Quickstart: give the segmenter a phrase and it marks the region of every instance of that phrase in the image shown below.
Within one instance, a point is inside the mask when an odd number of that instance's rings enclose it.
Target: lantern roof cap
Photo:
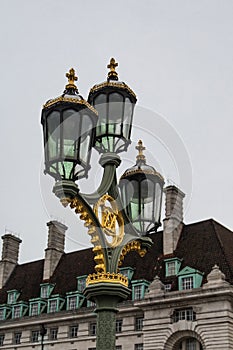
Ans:
[[[125,90],[136,99],[136,95],[132,89],[125,83],[123,81],[119,81],[118,74],[116,71],[116,66],[117,68],[118,64],[113,57],[110,59],[110,63],[106,66],[111,70],[108,72],[107,81],[96,84],[90,89],[90,94],[94,93],[100,90],[107,88],[121,89]]]
[[[66,84],[65,89],[62,95],[58,97],[54,98],[51,99],[46,102],[43,107],[46,108],[50,107],[58,103],[62,103],[65,102],[79,104],[84,105],[89,109],[95,114],[98,115],[98,113],[95,108],[88,103],[79,93],[77,86],[75,85],[75,81],[79,80],[77,79],[79,78],[75,75],[75,71],[72,67],[67,74],[66,72],[66,76],[68,79],[68,84]]]
[[[142,140],[139,140],[137,146],[135,147],[138,151],[138,155],[136,157],[136,164],[132,167],[128,169],[127,169],[121,177],[121,179],[125,179],[128,177],[130,177],[138,174],[153,175],[158,177],[162,180],[160,181],[164,181],[164,179],[162,175],[154,169],[155,168],[146,164],[146,159],[144,153],[143,155],[143,151],[146,149],[143,145],[143,144]]]

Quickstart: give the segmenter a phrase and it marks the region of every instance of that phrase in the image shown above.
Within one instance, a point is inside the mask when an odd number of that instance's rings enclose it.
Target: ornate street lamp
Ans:
[[[43,126],[45,153],[45,172],[49,174],[57,180],[70,180],[74,181],[81,178],[86,177],[90,166],[89,164],[90,160],[91,150],[94,143],[95,131],[97,120],[97,111],[83,99],[74,83],[77,79],[73,68],[66,75],[69,81],[63,93],[60,97],[47,101],[43,108],[41,121]]]
[[[130,89],[128,85],[123,82],[118,81],[118,75],[115,69],[118,65],[113,57],[107,67],[111,68],[106,82],[93,86],[89,93],[88,102],[95,107],[99,115],[99,119],[97,124],[96,133],[95,147],[100,153],[111,152],[120,153],[118,152],[126,151],[131,141],[130,140],[134,106],[137,100],[134,92]]]
[[[146,160],[143,153],[144,147],[140,139],[136,148],[139,152],[136,159],[136,165],[126,170],[122,176],[119,184],[121,191],[123,204],[127,214],[136,229],[143,235],[148,233],[155,232],[160,225],[160,217],[162,201],[162,194],[164,183],[163,177],[152,167],[146,164]]]
[[[146,166],[143,156],[140,152],[140,167],[153,169],[154,173],[145,180],[139,170],[133,178],[131,173],[123,175],[121,185],[123,204],[117,183],[116,169],[121,161],[117,153],[127,150],[130,140],[134,106],[136,102],[136,97],[133,91],[124,83],[118,81],[118,76],[115,70],[117,63],[111,58],[107,82],[92,87],[87,102],[80,96],[74,82],[77,78],[72,68],[67,75],[69,82],[62,96],[48,101],[43,107],[41,121],[43,126],[45,155],[45,172],[54,177],[56,181],[53,191],[65,207],[69,205],[80,216],[88,230],[93,245],[94,259],[96,263],[95,272],[88,276],[84,295],[96,303],[97,323],[97,339],[96,346],[97,350],[115,350],[115,317],[117,310],[117,304],[128,297],[130,293],[127,277],[119,273],[119,267],[122,263],[126,254],[135,249],[143,257],[152,244],[151,239],[145,235],[144,229],[151,230],[151,220],[155,223],[154,231],[160,216],[163,180],[153,168]],[[91,194],[81,193],[75,181],[87,176],[90,165],[90,159],[92,146],[96,148],[102,154],[99,162],[104,169],[102,180],[97,190]],[[139,224],[132,213],[133,203],[137,203],[137,211],[143,224]],[[151,216],[147,215],[150,209],[154,212]],[[129,188],[128,183],[130,183],[130,196],[127,192]],[[138,146],[141,153],[142,146]]]

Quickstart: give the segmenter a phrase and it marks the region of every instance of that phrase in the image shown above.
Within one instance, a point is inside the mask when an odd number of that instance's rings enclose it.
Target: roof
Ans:
[[[198,270],[204,274],[204,280],[215,264],[217,263],[229,282],[233,283],[233,232],[211,219],[205,221],[184,225],[177,247],[173,255],[182,260],[181,269],[187,266]],[[77,276],[87,275],[94,272],[94,256],[91,248],[69,253],[64,253],[54,273],[49,282],[55,284],[53,293],[65,296],[66,293],[77,289]],[[166,283],[170,281],[165,276],[165,265],[164,260],[169,256],[163,256],[163,232],[159,231],[150,235],[154,243],[146,255],[142,258],[135,252],[130,252],[125,258],[123,266],[128,266],[133,267],[135,271],[133,277],[134,280],[141,279],[152,281],[155,275],[159,275],[162,281]],[[0,292],[0,304],[6,303],[7,299],[7,291],[15,289],[21,292],[20,299],[26,301],[40,296],[40,284],[43,283],[43,272],[44,260],[40,260],[19,265],[16,266],[6,284]],[[177,283],[173,280],[173,287],[176,288]]]

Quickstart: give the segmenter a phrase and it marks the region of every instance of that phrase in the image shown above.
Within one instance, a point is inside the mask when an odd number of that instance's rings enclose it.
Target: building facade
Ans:
[[[150,235],[154,245],[142,259],[135,251],[128,254],[120,270],[127,278],[132,292],[128,300],[120,304],[116,322],[116,350],[222,350],[233,349],[233,232],[211,219],[187,225],[183,223],[183,202],[184,194],[174,186],[165,188],[166,206],[163,230]],[[56,221],[48,222],[48,242],[44,259],[23,264],[18,264],[18,256],[21,240],[10,234],[3,235],[2,259],[0,265],[0,349],[43,349],[94,350],[96,338],[96,320],[94,312],[95,305],[86,299],[83,294],[87,275],[94,272],[94,262],[92,248],[69,253],[64,252],[66,226]]]

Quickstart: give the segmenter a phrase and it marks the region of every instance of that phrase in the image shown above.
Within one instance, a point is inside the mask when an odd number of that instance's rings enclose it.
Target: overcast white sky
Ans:
[[[19,234],[23,241],[21,248],[20,262],[43,258],[47,240],[46,222],[54,218],[61,220],[68,226],[66,251],[87,247],[89,239],[82,225],[76,224],[79,219],[61,207],[52,193],[53,180],[42,174],[43,164],[42,134],[40,123],[41,107],[47,99],[61,95],[66,83],[65,74],[71,66],[76,69],[79,77],[78,86],[81,94],[86,98],[89,90],[94,84],[105,80],[107,72],[106,65],[111,57],[115,57],[119,64],[118,70],[120,78],[127,83],[137,94],[139,107],[133,135],[133,143],[129,155],[122,154],[124,162],[120,169],[120,174],[131,164],[136,140],[141,136],[148,149],[148,163],[157,167],[167,179],[174,181],[187,193],[185,222],[190,223],[212,217],[233,230],[232,206],[233,202],[232,160],[233,138],[232,134],[233,124],[233,2],[229,0],[175,0],[152,0],[140,1],[122,0],[111,2],[104,0],[95,1],[25,0],[1,0],[0,23],[1,62],[0,69],[0,100],[1,122],[0,135],[1,157],[1,191],[0,230],[3,235],[6,229]],[[96,166],[92,165],[95,171],[90,174],[88,188],[97,185]],[[93,151],[93,163],[99,158]]]

